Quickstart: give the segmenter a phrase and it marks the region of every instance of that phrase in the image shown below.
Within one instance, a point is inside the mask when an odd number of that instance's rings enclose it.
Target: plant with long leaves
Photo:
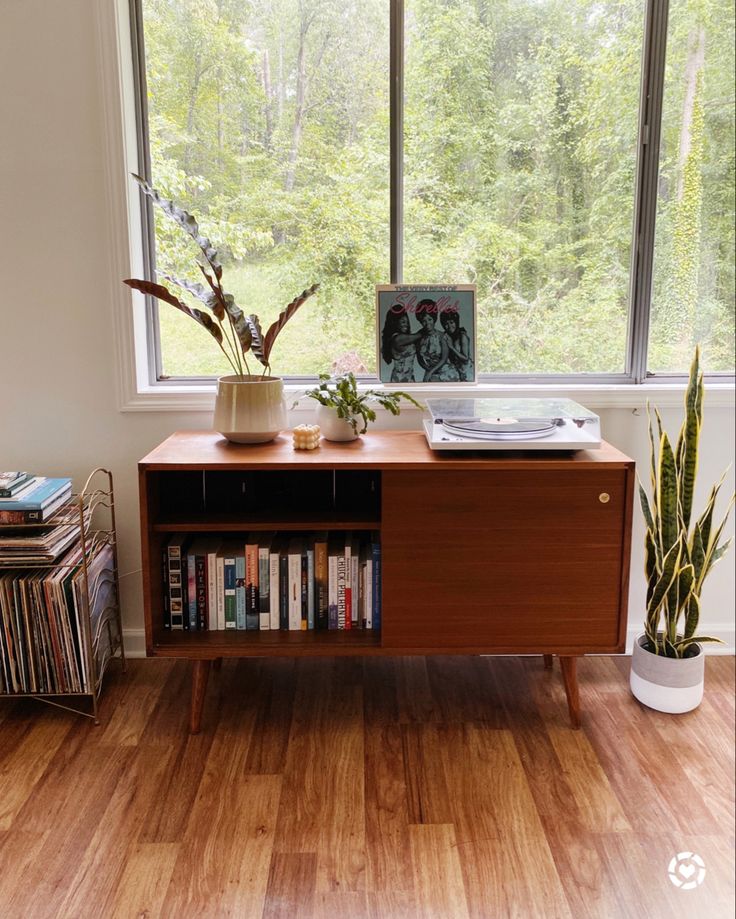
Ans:
[[[698,346],[691,366],[688,386],[685,395],[685,417],[674,449],[663,426],[659,412],[655,409],[658,450],[655,446],[654,428],[648,404],[649,423],[651,498],[639,482],[639,495],[647,530],[645,540],[645,568],[647,584],[645,633],[647,640],[646,648],[653,653],[673,658],[681,658],[692,654],[697,643],[721,641],[717,638],[697,635],[701,604],[701,593],[706,576],[727,551],[731,539],[720,542],[734,499],[732,494],[721,524],[713,525],[715,505],[725,475],[712,487],[704,510],[691,527],[694,492],[698,463],[699,440],[702,425],[704,386]]]
[[[348,421],[356,434],[362,434],[366,432],[369,423],[376,420],[376,412],[370,405],[377,404],[396,416],[400,414],[400,401],[402,397],[421,409],[421,405],[408,393],[401,391],[387,392],[369,389],[359,392],[355,375],[351,371],[338,375],[320,374],[318,385],[304,393],[306,397],[311,398],[323,405],[335,410],[339,418]],[[362,423],[359,430],[359,418]]]
[[[163,276],[164,280],[190,295],[206,307],[206,311],[189,305],[177,296],[165,285],[142,279],[127,279],[123,282],[130,287],[175,307],[204,327],[214,338],[237,376],[251,375],[246,356],[249,351],[263,365],[262,378],[269,374],[271,352],[278,334],[306,300],[318,290],[319,284],[313,284],[291,301],[272,324],[264,335],[257,314],[245,315],[231,294],[226,292],[222,285],[223,268],[216,249],[208,238],[204,237],[200,232],[197,220],[192,215],[161,195],[144,179],[137,175],[132,175],[145,195],[192,238],[200,250],[201,258],[197,260],[197,266],[207,285],[167,275]]]

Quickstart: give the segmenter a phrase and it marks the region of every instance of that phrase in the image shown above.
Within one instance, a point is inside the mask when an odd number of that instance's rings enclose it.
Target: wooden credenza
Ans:
[[[419,432],[372,432],[349,444],[322,443],[316,451],[295,451],[286,435],[267,445],[233,445],[214,432],[175,433],[139,462],[146,642],[147,654],[193,660],[190,730],[197,733],[211,663],[227,656],[382,654],[540,654],[549,667],[553,655],[559,655],[572,724],[580,725],[575,659],[582,654],[623,652],[625,641],[635,463],[607,443],[599,450],[569,454],[439,454],[430,450]],[[379,531],[382,557],[382,621],[380,631],[172,631],[164,629],[162,551],[174,532],[236,536],[254,530],[303,531],[330,530]]]

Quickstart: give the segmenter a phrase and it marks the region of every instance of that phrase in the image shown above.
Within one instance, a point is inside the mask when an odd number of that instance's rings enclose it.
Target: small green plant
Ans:
[[[124,284],[171,305],[192,318],[206,329],[214,338],[237,376],[251,375],[246,356],[249,351],[263,366],[262,378],[269,374],[271,350],[278,334],[303,303],[318,290],[319,284],[312,285],[290,302],[264,335],[257,314],[245,315],[237,305],[233,296],[225,291],[222,285],[223,269],[217,251],[209,239],[200,234],[198,223],[195,217],[163,197],[140,176],[132,175],[144,194],[189,235],[200,249],[201,258],[195,263],[207,283],[206,287],[199,283],[164,275],[165,280],[193,297],[205,306],[212,314],[188,305],[171,292],[167,286],[143,279],[125,279]]]
[[[651,499],[639,482],[639,496],[647,528],[645,543],[645,567],[647,582],[646,649],[655,654],[675,658],[687,657],[696,643],[721,641],[716,638],[696,635],[700,613],[700,599],[704,581],[713,566],[726,553],[731,539],[719,544],[734,498],[732,494],[723,521],[717,526],[713,525],[714,508],[723,479],[713,486],[703,512],[690,530],[694,490],[697,470],[700,431],[702,426],[704,389],[702,373],[699,369],[700,351],[697,347],[691,369],[685,400],[685,416],[674,451],[658,412],[655,408],[659,447],[657,452],[651,415],[649,419]]]
[[[320,374],[318,385],[304,393],[305,396],[335,410],[338,417],[348,421],[356,434],[362,434],[366,432],[369,423],[375,421],[377,412],[370,406],[376,403],[394,415],[400,415],[400,407],[399,403],[402,398],[410,402],[417,407],[423,407],[409,394],[402,391],[383,392],[369,389],[359,392],[355,375],[350,371],[338,375]],[[359,430],[359,418],[363,424]]]

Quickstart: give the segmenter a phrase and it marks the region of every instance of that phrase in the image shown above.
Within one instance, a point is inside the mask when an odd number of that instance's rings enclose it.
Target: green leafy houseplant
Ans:
[[[163,279],[190,295],[206,307],[207,311],[190,306],[174,294],[167,286],[142,279],[128,279],[123,282],[130,287],[171,305],[192,318],[212,335],[237,377],[251,376],[246,357],[249,351],[263,366],[262,378],[270,372],[270,360],[272,348],[279,333],[304,302],[318,290],[319,284],[313,284],[288,304],[264,335],[257,314],[245,315],[231,294],[226,292],[222,285],[223,269],[217,251],[208,238],[201,235],[197,221],[192,215],[163,197],[139,175],[132,176],[143,191],[161,210],[190,236],[199,248],[201,255],[196,264],[207,285],[166,275]]]
[[[396,416],[400,414],[400,399],[405,399],[421,409],[421,405],[408,393],[401,391],[386,392],[373,390],[359,392],[355,376],[351,371],[339,375],[321,374],[318,385],[304,393],[306,397],[316,400],[319,404],[335,410],[338,417],[348,422],[352,427],[355,434],[362,434],[366,432],[369,423],[376,420],[376,412],[370,405],[377,404]],[[359,430],[359,419],[361,423]]]
[[[725,554],[731,540],[720,541],[734,498],[732,494],[723,520],[715,527],[713,522],[715,503],[724,478],[713,486],[703,512],[691,527],[693,498],[698,462],[699,439],[702,425],[704,385],[700,365],[700,352],[698,347],[691,368],[685,399],[685,417],[674,449],[663,426],[659,412],[655,410],[659,446],[657,451],[651,415],[649,419],[651,499],[639,482],[640,501],[647,528],[645,540],[645,567],[647,582],[645,649],[655,654],[673,658],[684,658],[695,652],[697,643],[721,641],[716,638],[697,635],[703,584],[714,564]]]

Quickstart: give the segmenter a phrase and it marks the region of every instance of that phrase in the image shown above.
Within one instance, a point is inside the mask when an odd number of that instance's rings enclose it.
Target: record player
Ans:
[[[428,413],[423,420],[424,429],[430,448],[437,450],[507,451],[511,450],[538,451],[573,451],[585,449],[598,449],[601,445],[600,420],[596,414],[569,399],[526,398],[466,398],[462,399],[429,399],[426,403]]]

